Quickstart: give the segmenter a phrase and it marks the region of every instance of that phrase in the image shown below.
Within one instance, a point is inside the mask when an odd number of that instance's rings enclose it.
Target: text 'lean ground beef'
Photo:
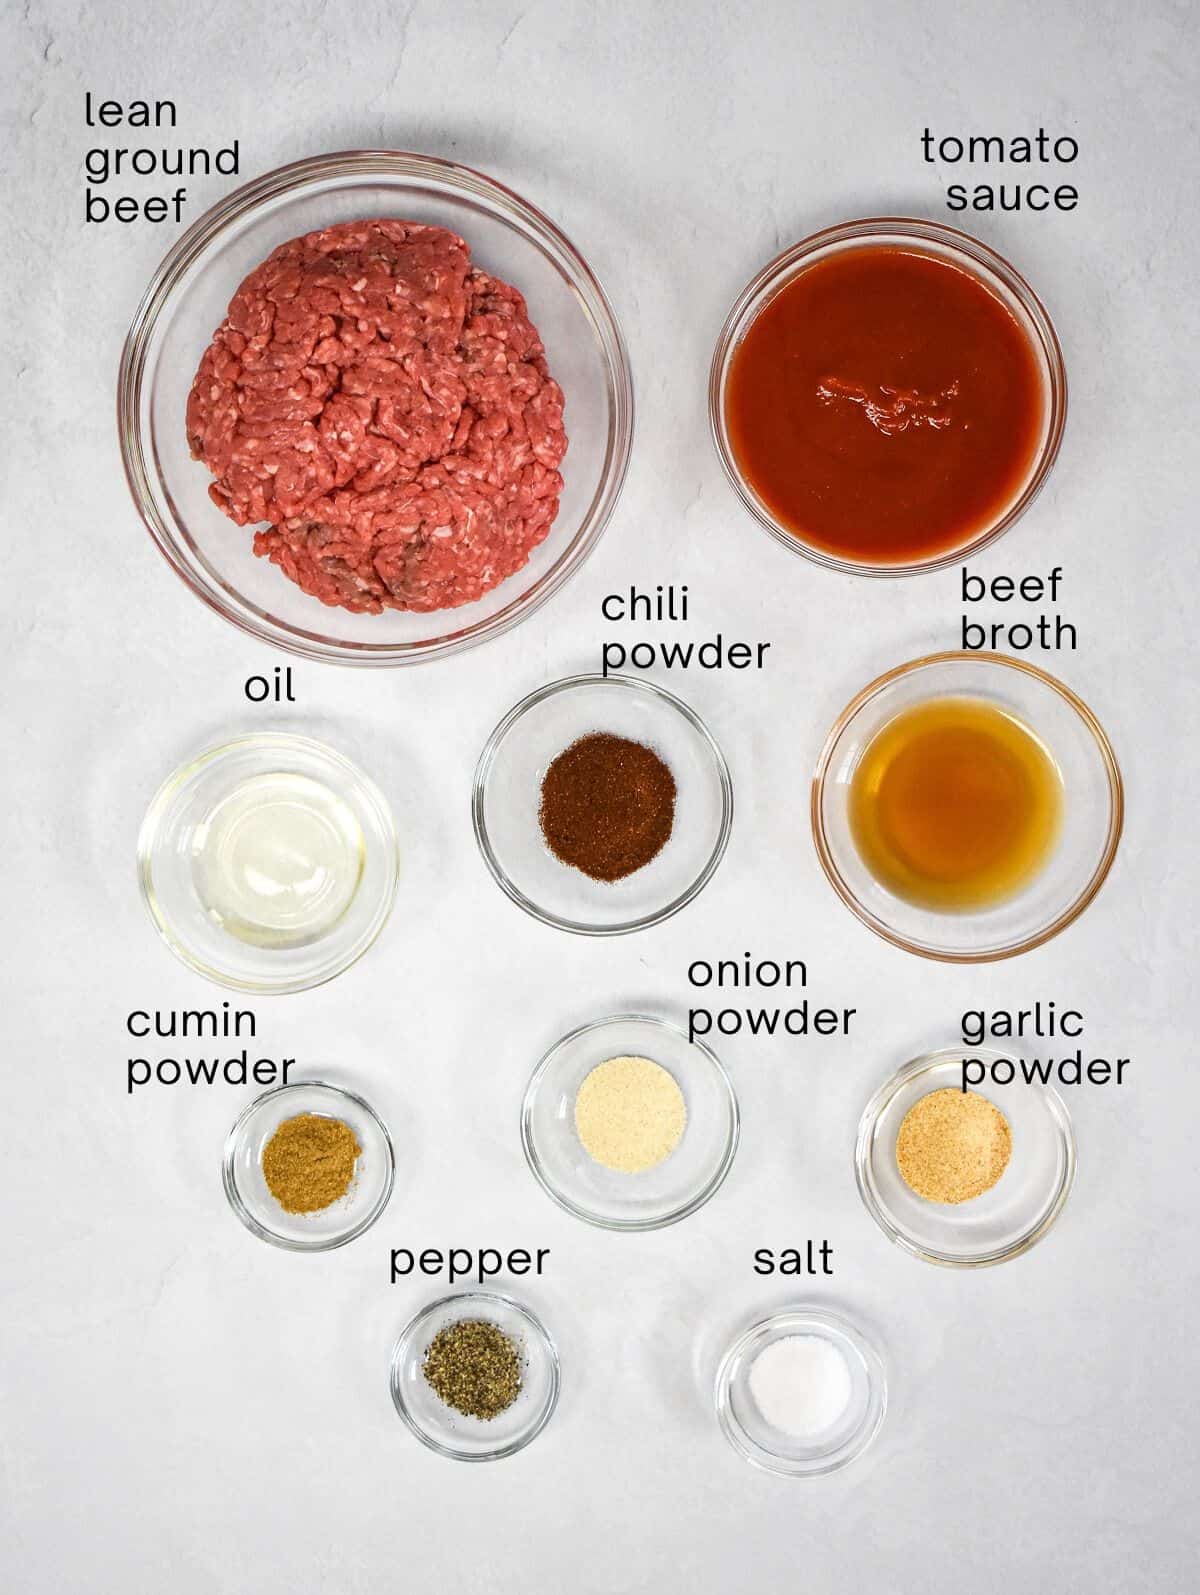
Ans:
[[[355,611],[436,610],[476,600],[525,564],[556,518],[562,483],[558,468],[566,448],[562,392],[549,374],[540,339],[517,289],[473,267],[465,241],[447,230],[392,219],[340,224],[285,243],[242,282],[198,369],[186,408],[191,453],[210,468],[212,500],[238,525],[255,524],[254,549],[321,602]]]

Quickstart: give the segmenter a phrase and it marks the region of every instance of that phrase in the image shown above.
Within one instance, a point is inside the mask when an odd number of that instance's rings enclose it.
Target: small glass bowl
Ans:
[[[1049,316],[1034,291],[1012,265],[980,241],[956,229],[919,219],[886,217],[849,222],[826,229],[794,245],[766,265],[737,297],[720,334],[710,370],[709,412],[712,435],[726,475],[751,515],[784,547],[823,566],[860,575],[891,577],[919,574],[959,562],[995,541],[1025,512],[1043,486],[1057,455],[1066,419],[1067,383],[1062,351]],[[806,541],[773,515],[743,474],[725,422],[725,392],[732,361],[741,340],[767,303],[795,277],[829,255],[867,246],[893,246],[951,262],[982,283],[1016,318],[1036,355],[1042,379],[1043,417],[1040,438],[1023,482],[990,523],[954,547],[915,562],[877,563],[840,558]]]
[[[235,1214],[252,1233],[275,1246],[298,1252],[328,1251],[342,1246],[368,1230],[387,1205],[394,1184],[394,1151],[387,1128],[366,1101],[349,1091],[321,1081],[295,1082],[265,1093],[250,1104],[238,1118],[226,1142],[222,1170],[225,1193]],[[353,1183],[344,1197],[326,1208],[310,1214],[287,1213],[270,1192],[262,1171],[263,1150],[282,1122],[307,1113],[341,1120],[351,1128],[361,1149]]]
[[[118,390],[118,422],[124,469],[138,512],[172,569],[205,604],[242,630],[274,646],[313,659],[360,666],[397,666],[457,652],[503,633],[537,610],[582,565],[607,525],[624,481],[632,442],[633,398],[629,359],[612,308],[586,261],[553,222],[513,192],[480,172],[432,157],[386,149],[327,154],[286,165],[241,187],[199,218],[167,254],[139,304],[123,351]],[[465,238],[478,265],[520,289],[546,348],[549,368],[564,391],[568,451],[562,467],[564,484],[557,520],[523,568],[473,604],[430,613],[355,614],[320,603],[251,551],[251,527],[236,527],[208,498],[209,472],[189,456],[184,410],[195,371],[235,291],[246,275],[283,242],[332,224],[375,217],[398,218],[447,228]]]
[[[659,923],[679,911],[700,892],[717,868],[728,844],[733,814],[732,782],[724,756],[700,718],[682,701],[654,684],[619,675],[582,674],[549,684],[518,703],[493,731],[480,757],[474,778],[472,813],[476,839],[488,869],[506,894],[531,916],[569,932],[599,936],[632,932]],[[597,881],[557,859],[547,847],[539,822],[541,784],[550,762],[574,742],[590,732],[609,732],[650,746],[669,764],[678,786],[673,831],[660,853],[640,870],[616,882]]]
[[[765,1471],[796,1477],[817,1477],[837,1471],[861,1456],[878,1434],[886,1411],[888,1382],[880,1353],[859,1329],[834,1313],[815,1307],[801,1306],[758,1321],[739,1336],[723,1358],[717,1374],[715,1392],[717,1416],[723,1433],[740,1455]],[[750,1389],[750,1369],[767,1345],[791,1336],[816,1336],[833,1344],[845,1359],[851,1375],[851,1396],[842,1418],[823,1434],[805,1442],[774,1427],[761,1415]]]
[[[391,912],[399,871],[398,845],[388,804],[375,784],[338,752],[315,740],[284,733],[257,733],[207,749],[168,777],[150,804],[138,838],[138,869],[142,895],[158,932],[177,958],[210,980],[233,989],[266,994],[300,991],[328,981],[359,959],[378,937]],[[244,782],[260,775],[295,774],[323,784],[348,806],[359,823],[364,847],[361,879],[348,907],[326,935],[309,944],[291,947],[254,946],[230,934],[205,910],[194,879],[198,837],[217,805]]]
[[[1043,944],[1074,921],[1097,895],[1112,865],[1123,825],[1123,787],[1115,756],[1105,733],[1088,706],[1058,680],[1030,664],[1000,654],[947,652],[912,661],[876,679],[859,693],[838,718],[823,747],[813,780],[811,810],[814,839],[822,866],[839,896],[864,924],[897,947],[939,961],[973,963],[1012,957]],[[1017,894],[987,909],[939,912],[905,902],[870,875],[854,843],[849,820],[849,795],[857,765],[876,733],[899,712],[936,698],[964,696],[989,700],[1027,724],[1055,760],[1063,783],[1063,809],[1058,841],[1040,872]]]
[[[1025,1252],[1048,1231],[1065,1204],[1074,1179],[1077,1158],[1068,1109],[1054,1088],[1020,1083],[1008,1089],[980,1085],[969,1087],[1003,1112],[1013,1133],[1010,1162],[997,1184],[977,1197],[959,1204],[938,1204],[916,1195],[902,1179],[895,1154],[896,1137],[905,1115],[923,1096],[940,1089],[961,1089],[963,1058],[994,1061],[1007,1056],[992,1048],[959,1046],[930,1053],[905,1065],[878,1090],[866,1107],[859,1126],[855,1157],[857,1182],[865,1206],[887,1236],[909,1253],[930,1262],[959,1267],[981,1267],[1001,1262]]]
[[[427,1305],[404,1328],[394,1348],[390,1370],[390,1389],[397,1412],[416,1437],[440,1455],[467,1462],[485,1462],[509,1456],[523,1449],[545,1428],[556,1406],[560,1385],[560,1366],[556,1348],[547,1330],[531,1311],[508,1296],[497,1292],[477,1291],[446,1296]],[[435,1335],[448,1324],[474,1318],[495,1324],[516,1343],[524,1361],[522,1390],[512,1405],[493,1419],[483,1420],[458,1413],[439,1398],[424,1378],[423,1365],[426,1352]]]
[[[649,1230],[673,1224],[699,1209],[719,1189],[732,1164],[739,1140],[740,1117],[732,1084],[715,1054],[668,1021],[636,1015],[618,1015],[586,1025],[563,1037],[538,1064],[526,1090],[521,1117],[522,1143],[531,1172],[551,1197],[567,1211],[592,1224],[614,1230]],[[628,1174],[606,1168],[588,1154],[575,1130],[574,1107],[577,1091],[590,1072],[601,1063],[620,1056],[645,1056],[670,1072],[683,1094],[687,1111],[686,1127],[677,1148],[660,1164],[639,1174]]]

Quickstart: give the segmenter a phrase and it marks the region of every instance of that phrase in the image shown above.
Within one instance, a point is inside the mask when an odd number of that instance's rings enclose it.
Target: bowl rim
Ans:
[[[1059,1135],[1065,1159],[1062,1177],[1048,1210],[1016,1240],[1005,1246],[974,1254],[952,1254],[922,1245],[894,1221],[878,1196],[870,1174],[871,1150],[879,1118],[904,1084],[924,1073],[929,1073],[949,1061],[962,1058],[965,1047],[946,1047],[922,1054],[902,1065],[876,1089],[864,1108],[857,1131],[854,1157],[856,1183],[865,1208],[886,1236],[909,1255],[937,1265],[952,1268],[976,1269],[995,1265],[1024,1254],[1046,1235],[1061,1213],[1073,1188],[1078,1162],[1077,1145],[1071,1115],[1060,1093],[1049,1084],[1032,1087],[1041,1093]],[[1001,1057],[1008,1056],[989,1046],[972,1047],[973,1054]]]
[[[214,984],[226,989],[267,997],[312,990],[336,978],[358,963],[377,942],[392,915],[399,884],[401,858],[392,809],[380,787],[359,765],[331,745],[303,733],[267,730],[241,733],[209,745],[187,759],[163,779],[149,801],[139,828],[136,851],[139,892],[158,936],[180,962]],[[197,958],[172,928],[170,919],[161,911],[153,881],[153,848],[166,805],[201,768],[245,746],[265,744],[276,747],[298,747],[340,766],[352,779],[378,820],[386,847],[389,877],[372,924],[348,957],[314,977],[297,976],[286,980],[269,982],[232,975]]]
[[[117,385],[116,419],[124,475],[137,512],[167,563],[206,606],[245,633],[297,657],[348,666],[383,668],[417,664],[462,651],[507,632],[549,600],[586,561],[612,517],[628,471],[634,431],[634,396],[629,352],[612,304],[598,278],[569,237],[543,212],[510,187],[473,168],[441,157],[388,149],[353,149],[302,158],[255,177],[218,201],[193,222],[163,258],[138,303],[122,348]],[[160,513],[149,485],[156,472],[139,425],[147,357],[163,312],[178,282],[222,231],[265,203],[324,180],[386,176],[431,181],[490,202],[527,232],[566,279],[593,326],[604,360],[609,412],[608,436],[599,483],[568,547],[534,585],[483,622],[417,643],[333,643],[316,634],[260,618],[259,610],[237,595],[233,603],[219,588],[197,578]]]
[[[299,1253],[315,1253],[335,1250],[359,1237],[374,1224],[386,1208],[393,1192],[395,1177],[395,1150],[388,1128],[376,1110],[356,1092],[317,1077],[289,1081],[257,1096],[240,1112],[227,1136],[222,1157],[222,1183],[230,1207],[246,1228],[259,1238],[282,1249]],[[297,1091],[316,1087],[354,1104],[379,1130],[385,1150],[386,1168],[384,1182],[376,1201],[357,1223],[344,1233],[310,1242],[281,1235],[263,1224],[251,1211],[243,1199],[237,1183],[234,1161],[241,1133],[252,1115],[269,1100]]]
[[[1102,889],[1114,862],[1124,825],[1124,785],[1116,756],[1106,732],[1088,705],[1058,678],[1026,661],[990,651],[968,652],[949,650],[925,655],[895,667],[872,680],[845,706],[827,735],[818,758],[811,785],[810,812],[814,843],[825,875],[842,901],[864,925],[895,947],[937,962],[964,964],[994,962],[1020,955],[1045,944],[1077,920]],[[1107,780],[1109,800],[1108,829],[1104,847],[1092,873],[1072,902],[1050,922],[1012,945],[978,950],[953,951],[930,947],[900,934],[863,906],[838,869],[825,830],[823,810],[824,785],[835,748],[853,719],[872,699],[896,681],[917,671],[945,664],[975,664],[979,663],[1013,670],[1033,678],[1052,689],[1078,715],[1100,752]]]
[[[468,1289],[449,1292],[427,1303],[408,1319],[395,1340],[389,1365],[389,1387],[395,1409],[411,1433],[431,1450],[442,1456],[458,1461],[475,1463],[499,1460],[521,1451],[543,1431],[556,1409],[561,1389],[561,1363],[556,1343],[542,1321],[532,1309],[505,1292],[496,1290]],[[399,1377],[408,1343],[425,1321],[437,1316],[451,1306],[462,1302],[480,1303],[483,1313],[491,1305],[498,1303],[517,1315],[541,1343],[546,1353],[550,1385],[545,1402],[533,1425],[510,1442],[482,1451],[467,1451],[448,1445],[425,1430],[408,1407]]]
[[[889,1394],[886,1362],[876,1343],[854,1322],[816,1302],[796,1302],[758,1318],[743,1329],[728,1346],[717,1368],[713,1393],[719,1427],[736,1452],[755,1467],[777,1475],[798,1478],[819,1478],[838,1472],[861,1457],[876,1440],[886,1416]],[[866,1367],[869,1391],[879,1404],[873,1412],[870,1405],[862,1428],[821,1466],[800,1466],[759,1446],[736,1419],[730,1399],[733,1367],[750,1343],[763,1331],[787,1327],[803,1334],[805,1325],[814,1325],[851,1345]]]
[[[520,1129],[522,1148],[530,1171],[539,1185],[561,1209],[586,1223],[615,1232],[645,1232],[673,1226],[701,1208],[720,1190],[735,1160],[741,1136],[741,1111],[732,1079],[716,1054],[701,1040],[690,1040],[680,1026],[662,1017],[635,1012],[614,1013],[579,1025],[559,1038],[540,1058],[526,1087],[521,1106]],[[617,1024],[644,1024],[670,1033],[704,1056],[722,1084],[730,1112],[730,1127],[719,1166],[700,1189],[685,1202],[662,1216],[648,1219],[609,1219],[572,1200],[551,1180],[538,1155],[532,1132],[532,1112],[538,1091],[544,1083],[555,1058],[563,1048],[590,1033]]]
[[[517,702],[499,721],[485,743],[478,760],[472,782],[471,803],[472,825],[478,849],[488,870],[505,895],[536,920],[569,933],[597,937],[628,934],[662,923],[683,909],[703,890],[722,862],[732,831],[734,804],[732,778],[727,759],[704,721],[686,702],[656,683],[621,674],[592,672],[572,675],[542,685]],[[514,883],[496,858],[486,823],[485,806],[487,783],[503,740],[526,713],[555,695],[593,684],[640,691],[660,700],[680,714],[696,733],[712,758],[721,791],[722,815],[716,842],[702,870],[685,890],[662,908],[630,920],[599,926],[559,916],[539,906]]]
[[[1003,255],[972,235],[943,223],[910,216],[875,216],[834,224],[784,249],[759,270],[736,297],[719,334],[710,365],[708,388],[709,431],[725,474],[745,508],[776,541],[794,553],[830,570],[884,579],[919,575],[962,562],[996,541],[1025,513],[1041,490],[1057,458],[1066,422],[1068,399],[1066,367],[1061,345],[1048,311],[1028,281]],[[893,563],[861,561],[836,556],[811,544],[774,517],[750,487],[738,464],[725,428],[725,389],[731,354],[768,301],[815,256],[835,246],[878,243],[890,235],[920,243],[942,245],[978,278],[981,270],[999,279],[1020,303],[1035,329],[1032,341],[1049,383],[1047,435],[1033,460],[1026,484],[997,521],[965,542],[928,559]],[[771,294],[751,313],[752,306],[767,289]]]

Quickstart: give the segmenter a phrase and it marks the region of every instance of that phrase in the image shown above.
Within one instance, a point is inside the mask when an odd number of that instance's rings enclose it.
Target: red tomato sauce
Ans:
[[[745,481],[778,522],[801,541],[830,556],[863,565],[923,563],[964,545],[996,522],[1024,487],[1038,451],[1046,408],[1039,357],[1031,336],[1005,304],[979,277],[937,256],[890,245],[863,245],[842,250],[798,273],[758,313],[732,356],[725,391],[725,420],[732,450]]]

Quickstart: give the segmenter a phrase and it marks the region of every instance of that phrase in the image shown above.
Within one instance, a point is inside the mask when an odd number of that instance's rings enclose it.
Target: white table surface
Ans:
[[[5,578],[6,851],[0,1584],[12,1591],[732,1591],[1180,1591],[1194,1580],[1199,1082],[1194,1046],[1196,546],[1196,11],[1184,4],[688,4],[146,4],[33,0],[6,13],[4,331]],[[84,90],[99,96],[176,98],[182,143],[240,143],[245,178],[307,153],[371,144],[425,150],[481,167],[531,197],[576,239],[610,292],[632,349],[639,413],[632,469],[614,520],[589,564],[551,604],[503,640],[427,669],[366,674],[299,663],[294,711],[250,710],[241,683],[278,659],[202,608],[156,554],[127,497],[113,431],[114,376],[128,317],[176,228],[81,224]],[[1078,652],[1040,657],[1093,703],[1125,763],[1129,826],[1109,885],[1078,925],[1036,954],[974,971],[931,965],[896,952],[858,925],[826,887],[807,834],[808,777],[826,727],[856,688],[897,661],[958,642],[958,570],[896,584],[847,579],[791,558],[733,500],[706,434],[704,373],[727,304],[776,247],[842,218],[891,211],[943,218],[948,170],[920,161],[924,125],[949,133],[1065,131],[1080,140],[1075,213],[976,218],[969,226],[1020,264],[1050,306],[1068,357],[1072,409],[1060,461],[1033,512],[973,567],[988,574],[1063,571]],[[132,845],[149,794],[181,757],[230,730],[270,724],[311,729],[361,759],[392,798],[408,859],[397,915],[369,958],[324,990],[257,1004],[262,1047],[361,1087],[393,1127],[400,1171],[391,1209],[369,1237],[330,1255],[300,1258],[258,1243],[227,1211],[218,1173],[223,1138],[250,1090],[124,1090],[127,1012],[220,1002],[156,940],[135,890]],[[772,641],[766,672],[662,674],[713,726],[734,768],[738,822],[724,867],[690,910],[649,933],[599,942],[560,935],[527,919],[493,887],[474,849],[466,800],[477,750],[501,713],[533,686],[598,662],[601,596],[631,583],[689,582],[694,635]],[[742,1151],[719,1198],[679,1228],[628,1238],[590,1229],[556,1210],[525,1172],[515,1114],[532,1062],[566,1028],[633,1003],[682,1016],[688,962],[744,951],[810,961],[810,996],[861,1009],[850,1041],[722,1043],[745,1113]],[[1071,1093],[1081,1155],[1077,1188],[1053,1234],[1023,1259],[983,1272],[942,1271],[906,1257],[873,1226],[856,1195],[850,1149],[865,1097],[904,1058],[952,1038],[964,1007],[1026,1006],[1038,997],[1082,1007],[1095,1052],[1134,1058],[1126,1086]],[[564,1364],[563,1400],[548,1431],[516,1460],[470,1469],[425,1453],[394,1416],[385,1378],[393,1336],[438,1282],[388,1283],[390,1246],[550,1246],[547,1276],[514,1284],[554,1329]],[[807,1485],[755,1473],[721,1439],[709,1393],[718,1350],[749,1317],[799,1293],[753,1275],[753,1249],[831,1241],[836,1273],[803,1292],[861,1318],[886,1348],[893,1400],[878,1445],[845,1475]],[[193,182],[189,222],[231,185],[217,176]]]

